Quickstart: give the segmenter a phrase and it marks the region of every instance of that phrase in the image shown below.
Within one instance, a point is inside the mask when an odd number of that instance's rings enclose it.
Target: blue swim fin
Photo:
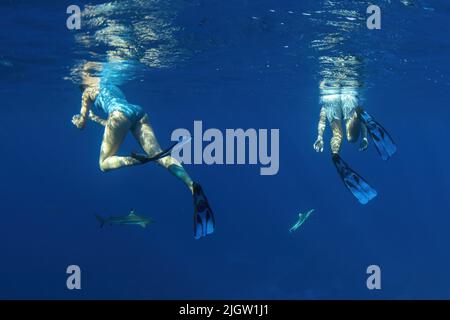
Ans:
[[[207,199],[200,185],[194,182],[194,219],[194,238],[199,239],[213,233],[215,229],[215,218],[213,213],[210,207]]]
[[[358,108],[358,113],[362,121],[367,128],[371,136],[377,150],[379,154],[383,160],[387,160],[394,155],[397,149],[396,145],[389,133],[369,114],[361,108]]]
[[[357,198],[360,203],[364,205],[377,196],[377,191],[370,186],[365,180],[348,166],[342,159],[338,154],[333,154],[332,159],[341,178],[348,190]]]

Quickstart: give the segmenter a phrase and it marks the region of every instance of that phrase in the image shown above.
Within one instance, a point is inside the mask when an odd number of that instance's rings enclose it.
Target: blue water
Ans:
[[[382,30],[366,29],[367,1],[286,1],[204,0],[90,2],[87,8],[79,1],[84,13],[81,31],[66,29],[66,9],[73,1],[5,1],[0,2],[0,90],[2,95],[0,124],[1,146],[0,298],[222,299],[357,299],[450,298],[450,232],[449,116],[450,84],[450,5],[445,1],[417,1],[376,0],[382,11]],[[195,240],[192,235],[192,199],[184,185],[155,164],[102,173],[97,165],[103,129],[92,122],[81,133],[69,121],[80,109],[80,66],[89,62],[95,65],[114,64],[108,77],[120,85],[130,102],[144,106],[162,146],[170,145],[170,133],[177,128],[193,129],[194,120],[202,120],[205,128],[280,129],[280,170],[276,176],[260,176],[258,165],[185,165],[193,179],[201,182],[216,215],[217,231],[207,239]],[[372,144],[367,152],[361,154],[354,145],[345,143],[340,154],[378,190],[378,197],[365,206],[360,205],[341,183],[329,156],[329,129],[323,155],[313,151],[319,112],[319,82],[325,79],[362,83],[363,106],[387,128],[397,142],[398,152],[390,161],[382,162]],[[125,215],[132,209],[157,221],[146,229],[131,226],[100,229],[94,215]],[[82,290],[66,289],[66,267],[75,263],[82,269]],[[366,289],[366,268],[373,263],[381,268],[381,290]],[[314,207],[315,211],[296,233],[288,233],[299,214]],[[130,134],[119,152],[125,155],[138,148]],[[357,57],[339,61],[328,57]]]

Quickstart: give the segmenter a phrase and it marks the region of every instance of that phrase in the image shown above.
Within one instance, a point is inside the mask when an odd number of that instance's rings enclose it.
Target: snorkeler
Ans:
[[[370,134],[375,146],[383,160],[390,158],[396,151],[396,146],[388,132],[365,111],[358,104],[358,94],[355,88],[337,87],[327,87],[323,80],[320,85],[321,93],[321,97],[320,101],[322,105],[318,127],[318,137],[313,147],[318,152],[323,152],[324,146],[323,136],[326,126],[327,119],[332,129],[331,148],[332,158],[337,170],[345,185],[358,200],[362,204],[366,204],[372,199],[377,196],[377,192],[338,155],[343,141],[343,135],[342,124],[344,121],[347,140],[352,143],[357,142],[361,135],[360,151],[365,151],[368,147],[368,133]]]
[[[168,170],[175,176],[185,183],[192,193],[194,201],[194,237],[198,239],[212,233],[215,228],[215,219],[206,197],[200,185],[192,180],[179,161],[172,157],[168,150],[162,151],[154,132],[149,122],[148,117],[140,106],[129,103],[122,92],[117,86],[96,79],[82,82],[82,104],[80,114],[73,116],[72,123],[79,129],[84,129],[88,118],[106,127],[105,128],[100,154],[99,163],[101,171],[107,171],[146,163],[150,161],[155,161]],[[135,154],[128,156],[117,156],[116,154],[129,130],[145,152],[146,156]],[[96,107],[107,115],[107,120],[99,118],[92,111],[92,106]]]

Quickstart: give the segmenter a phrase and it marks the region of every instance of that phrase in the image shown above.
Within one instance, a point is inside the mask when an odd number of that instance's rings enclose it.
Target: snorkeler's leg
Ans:
[[[345,123],[346,127],[346,134],[348,142],[353,143],[354,143],[359,140],[358,139],[361,131],[361,123],[359,119],[358,114],[354,111],[350,117],[350,118],[346,119]]]
[[[368,149],[369,142],[368,141],[368,131],[366,126],[362,123],[361,124],[361,131],[362,139],[360,145],[359,151],[364,151]]]
[[[140,163],[139,161],[131,157],[114,156],[118,150],[131,126],[131,122],[126,117],[126,116],[119,112],[113,112],[109,117],[105,129],[101,149],[99,163],[101,171],[107,171],[120,168],[122,167],[135,165]]]
[[[171,156],[167,156],[157,161],[159,164],[166,168],[175,176],[184,182],[189,189],[190,189],[191,193],[194,193],[194,183],[184,168],[177,159],[176,159]]]
[[[197,240],[214,232],[215,228],[215,220],[213,212],[210,207],[209,203],[201,187],[198,183],[193,182],[179,161],[169,155],[157,160],[158,163],[169,170],[174,175],[185,183],[188,187],[193,195],[194,209],[194,236]],[[148,121],[147,116],[145,116],[135,126],[133,129],[133,134],[139,142],[146,153],[151,157],[161,153],[161,149],[151,126]]]
[[[338,154],[340,150],[340,148],[342,144],[342,137],[343,135],[341,121],[339,120],[333,120],[331,123],[332,134],[331,143],[330,141],[331,146],[331,150],[333,154]]]
[[[158,142],[153,129],[148,121],[148,116],[146,115],[135,125],[132,131],[135,137],[149,157],[152,157],[162,152],[162,150]],[[194,192],[193,181],[178,160],[170,156],[169,156],[156,160],[159,164],[166,168],[175,176],[184,182],[188,187],[192,193]]]

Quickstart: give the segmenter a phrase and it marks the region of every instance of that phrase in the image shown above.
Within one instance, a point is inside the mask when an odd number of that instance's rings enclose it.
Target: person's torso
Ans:
[[[99,91],[94,103],[96,107],[108,114],[113,111],[112,109],[117,106],[123,104],[128,104],[125,96],[121,90],[117,87],[113,85],[105,85],[103,84],[99,86]]]
[[[94,105],[108,115],[114,111],[120,111],[124,113],[128,118],[134,117],[138,117],[143,111],[141,107],[137,105],[131,104],[127,101],[124,94],[117,86],[109,84],[100,84],[99,92],[95,100]]]

